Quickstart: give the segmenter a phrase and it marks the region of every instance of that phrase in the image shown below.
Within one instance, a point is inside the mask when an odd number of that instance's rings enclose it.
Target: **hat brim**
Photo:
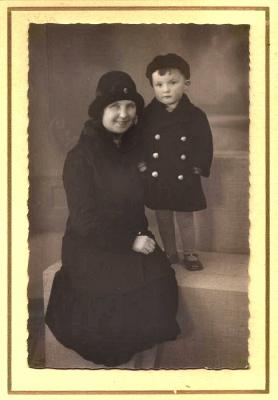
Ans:
[[[132,92],[134,93],[125,93],[110,95],[106,97],[104,96],[97,96],[92,102],[89,107],[88,113],[91,118],[100,118],[102,115],[104,110],[108,105],[121,100],[128,100],[133,101],[136,105],[137,116],[138,115],[139,115],[143,112],[144,106],[144,100],[142,96],[137,92]]]

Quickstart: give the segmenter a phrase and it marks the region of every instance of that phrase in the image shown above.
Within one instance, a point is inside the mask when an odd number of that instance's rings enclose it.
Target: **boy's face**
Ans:
[[[172,110],[177,106],[184,93],[186,87],[188,82],[183,75],[178,69],[167,69],[164,75],[160,75],[158,70],[152,73],[152,81],[156,99],[162,103],[165,104],[167,109]]]

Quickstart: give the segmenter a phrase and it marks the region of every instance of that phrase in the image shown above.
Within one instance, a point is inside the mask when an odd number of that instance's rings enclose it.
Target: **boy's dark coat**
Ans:
[[[180,211],[196,211],[206,208],[206,200],[202,188],[200,175],[194,173],[194,167],[201,168],[201,176],[209,177],[213,153],[213,147],[211,130],[205,113],[191,103],[185,94],[174,111],[168,112],[163,104],[154,99],[145,109],[141,125],[143,133],[147,169],[146,174],[146,205],[153,209],[164,209]]]

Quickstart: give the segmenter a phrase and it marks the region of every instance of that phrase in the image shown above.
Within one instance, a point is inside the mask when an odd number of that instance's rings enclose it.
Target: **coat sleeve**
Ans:
[[[211,165],[213,157],[213,142],[212,135],[209,123],[206,115],[204,112],[200,111],[194,127],[195,136],[194,149],[194,166],[201,169],[201,175],[205,177],[209,177]]]
[[[92,171],[88,166],[85,158],[83,154],[75,151],[69,153],[64,164],[63,179],[69,212],[69,217],[71,230],[86,241],[91,242],[93,246],[104,249],[111,250],[131,249],[136,233],[127,227],[121,224],[122,218],[113,210],[100,211],[97,209],[94,182]]]

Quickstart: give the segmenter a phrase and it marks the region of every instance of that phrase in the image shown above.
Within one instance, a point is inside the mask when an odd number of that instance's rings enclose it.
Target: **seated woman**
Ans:
[[[159,247],[148,227],[144,212],[143,191],[143,178],[145,166],[141,162],[140,134],[135,125],[143,109],[144,101],[141,95],[137,92],[135,84],[129,75],[120,71],[112,71],[103,75],[97,85],[96,96],[89,108],[90,119],[86,122],[78,143],[67,155],[64,167],[63,178],[69,211],[69,216],[62,246],[62,266],[55,276],[45,319],[47,324],[57,339],[65,346],[76,351],[85,359],[95,363],[111,367],[126,363],[137,353],[151,348],[161,342],[175,339],[180,331],[176,321],[177,303],[177,287],[174,270],[170,266],[165,255]]]

